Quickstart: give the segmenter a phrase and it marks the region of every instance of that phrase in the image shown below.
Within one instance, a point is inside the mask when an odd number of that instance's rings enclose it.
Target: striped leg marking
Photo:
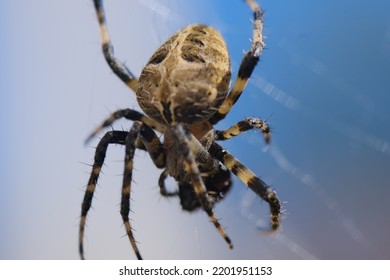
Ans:
[[[132,229],[129,218],[130,206],[131,184],[132,180],[133,162],[137,139],[138,139],[142,124],[136,121],[127,136],[126,141],[124,174],[123,179],[122,191],[121,200],[121,208],[120,212],[122,217],[129,240],[136,255],[139,260],[142,259],[134,237]]]
[[[241,121],[229,128],[225,130],[221,131],[215,131],[216,135],[216,140],[226,140],[241,134],[242,133],[252,129],[256,129],[261,131],[263,133],[265,140],[266,143],[269,143],[270,139],[270,135],[271,135],[269,126],[263,121],[261,119],[257,118],[250,117]]]
[[[173,134],[178,144],[181,155],[183,155],[183,162],[185,171],[190,175],[192,184],[195,192],[203,209],[208,215],[210,220],[214,225],[217,229],[220,234],[225,240],[230,248],[232,249],[233,245],[230,239],[225,232],[221,226],[219,222],[215,216],[212,210],[212,203],[207,193],[207,190],[202,179],[195,159],[194,154],[189,144],[194,136],[184,127],[180,125],[173,127]]]
[[[108,131],[99,143],[96,149],[95,158],[88,184],[83,201],[81,215],[79,233],[79,248],[80,258],[84,259],[83,241],[87,214],[91,206],[94,193],[100,172],[106,155],[107,149],[109,144],[120,144],[126,146],[125,159],[124,176],[122,188],[121,205],[121,214],[125,227],[126,231],[133,249],[138,259],[142,259],[135,240],[133,234],[129,219],[131,185],[133,165],[133,160],[135,149],[142,149],[147,151],[150,155],[157,167],[165,166],[165,149],[152,129],[146,125],[138,121],[133,124],[132,128],[130,132],[120,131]]]
[[[224,118],[229,112],[233,106],[237,101],[241,95],[246,86],[251,75],[255,67],[264,48],[264,44],[262,36],[263,22],[263,13],[258,4],[251,0],[246,0],[247,4],[249,5],[253,12],[254,16],[254,23],[253,39],[252,43],[251,48],[245,55],[242,60],[239,68],[238,75],[235,81],[231,90],[218,110],[210,119],[211,124],[215,124]]]
[[[138,86],[138,82],[136,78],[126,66],[126,65],[119,61],[114,55],[113,47],[108,33],[106,22],[104,9],[103,5],[102,0],[94,0],[94,5],[96,12],[99,24],[101,40],[102,48],[105,58],[110,67],[117,76],[130,88],[136,93]]]
[[[146,125],[142,125],[141,129],[140,130],[140,139],[142,143],[148,152],[155,165],[159,168],[161,168],[165,167],[166,163],[166,150],[162,143],[160,141],[156,134],[150,127]]]
[[[94,193],[98,179],[106,154],[107,149],[109,144],[120,144],[124,145],[126,137],[128,133],[120,131],[108,131],[105,135],[101,140],[98,145],[96,149],[95,157],[93,167],[92,165],[92,170],[82,204],[81,216],[79,228],[79,250],[80,258],[84,260],[84,255],[83,242],[86,220],[87,215],[89,210],[91,206]]]
[[[162,132],[164,128],[163,127],[163,126],[158,123],[154,121],[148,117],[137,111],[129,109],[123,109],[117,111],[113,113],[99,126],[88,136],[85,142],[86,143],[87,143],[93,138],[101,131],[105,128],[110,126],[117,120],[121,118],[125,118],[132,121],[139,121],[158,131]]]
[[[271,226],[270,231],[274,231],[277,230],[280,224],[281,204],[275,192],[263,181],[258,177],[250,170],[242,164],[235,158],[218,144],[214,142],[208,151],[219,160],[232,172],[245,184],[253,191],[264,200],[269,203],[270,210],[271,216]]]

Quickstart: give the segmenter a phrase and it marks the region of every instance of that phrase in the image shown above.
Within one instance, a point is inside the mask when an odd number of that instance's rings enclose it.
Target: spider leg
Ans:
[[[165,166],[165,149],[152,129],[139,121],[134,123],[130,132],[120,131],[110,131],[106,133],[99,143],[96,149],[95,158],[88,184],[83,201],[81,215],[79,231],[79,251],[81,259],[84,259],[83,241],[87,214],[91,206],[94,193],[102,165],[103,165],[107,150],[109,144],[118,144],[125,145],[126,149],[124,175],[122,188],[121,209],[121,213],[128,237],[135,253],[138,259],[142,259],[135,241],[132,231],[129,219],[131,182],[132,178],[133,160],[135,149],[142,149],[148,152],[156,166],[160,168]]]
[[[262,36],[263,22],[263,13],[259,5],[252,0],[246,0],[247,4],[249,5],[253,12],[254,16],[254,23],[253,39],[252,43],[251,48],[244,56],[242,60],[239,68],[238,75],[234,83],[232,88],[227,96],[218,110],[210,119],[211,124],[215,124],[224,118],[229,112],[233,106],[237,101],[245,88],[252,73],[255,67],[264,48],[264,44]]]
[[[221,146],[214,142],[210,147],[209,152],[219,160],[245,184],[254,192],[264,200],[269,203],[270,210],[271,214],[271,227],[270,231],[274,231],[278,229],[280,222],[281,204],[275,192],[263,181],[228,152],[221,147]]]
[[[125,147],[125,162],[123,180],[121,200],[121,208],[120,212],[125,226],[126,232],[128,236],[133,249],[138,259],[141,260],[142,258],[141,256],[135,240],[129,218],[130,206],[131,183],[132,179],[133,164],[133,160],[136,147],[136,143],[141,129],[142,123],[135,122],[132,127],[126,138]]]
[[[166,156],[165,149],[152,129],[146,125],[140,122],[135,122],[127,136],[125,146],[126,146],[125,153],[125,162],[123,182],[122,189],[121,208],[120,212],[122,217],[129,240],[138,259],[142,259],[134,237],[129,218],[130,206],[130,200],[132,176],[134,154],[136,149],[140,146],[139,139],[142,144],[142,148],[145,148],[148,152],[156,166],[160,168],[165,166],[165,162]]]
[[[161,168],[165,167],[166,163],[166,149],[162,144],[153,129],[151,128],[147,125],[143,124],[141,127],[140,132],[140,139],[143,144],[148,152],[156,167]]]
[[[98,133],[105,128],[110,126],[117,120],[121,118],[125,118],[129,120],[136,121],[140,121],[148,126],[161,132],[164,130],[163,126],[146,116],[139,112],[135,110],[129,109],[123,109],[115,112],[111,114],[108,118],[89,135],[84,143],[88,143],[91,139],[95,137],[97,133]]]
[[[138,83],[137,79],[131,71],[127,68],[125,64],[119,61],[114,55],[113,46],[110,39],[107,28],[104,9],[103,5],[102,0],[94,0],[94,5],[96,12],[99,24],[102,48],[105,58],[110,67],[117,76],[130,88],[135,92],[137,91]]]
[[[251,129],[255,129],[259,130],[263,133],[266,143],[269,143],[270,139],[270,135],[271,135],[269,126],[263,121],[261,119],[257,118],[250,117],[238,122],[238,123],[225,130],[221,131],[217,130],[215,132],[216,136],[215,140],[226,140],[241,134],[242,133]]]
[[[166,169],[161,173],[161,174],[158,181],[159,186],[160,190],[160,194],[165,197],[169,197],[176,196],[180,193],[178,191],[172,192],[171,192],[167,190],[165,185],[165,181],[168,175],[169,175]]]
[[[212,210],[213,203],[209,196],[205,185],[201,177],[197,162],[196,163],[194,152],[190,143],[194,141],[194,136],[182,125],[173,126],[173,135],[175,139],[179,146],[180,153],[183,157],[183,162],[185,171],[189,174],[192,185],[201,205],[203,209],[208,215],[210,220],[214,225],[217,229],[220,234],[225,240],[230,248],[232,249],[233,245],[230,239],[225,232],[221,226],[219,222],[215,216]]]
[[[96,149],[95,157],[94,162],[89,180],[82,204],[81,216],[79,228],[79,250],[80,258],[84,260],[84,255],[83,242],[86,219],[89,210],[91,206],[94,193],[98,179],[106,154],[107,149],[109,144],[120,144],[124,145],[126,137],[128,133],[123,131],[108,131],[105,135],[101,140],[98,145]]]
[[[145,148],[148,152],[156,166],[160,168],[165,166],[165,162],[166,156],[165,149],[152,129],[146,125],[139,122],[135,122],[132,127],[126,138],[125,147],[125,163],[123,181],[122,189],[121,208],[120,212],[125,226],[126,231],[133,249],[138,259],[142,259],[136,242],[133,233],[129,218],[130,206],[131,184],[132,180],[133,162],[135,149],[140,147],[139,139],[142,144],[142,148]]]

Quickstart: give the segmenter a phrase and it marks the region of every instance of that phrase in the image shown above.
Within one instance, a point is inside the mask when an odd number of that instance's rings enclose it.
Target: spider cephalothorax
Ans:
[[[281,205],[274,191],[264,182],[219,145],[215,141],[229,139],[248,130],[255,129],[262,131],[267,143],[271,133],[266,123],[258,118],[247,118],[222,131],[214,130],[213,126],[227,115],[243,91],[258,61],[263,49],[262,32],[263,13],[255,0],[245,0],[254,13],[254,31],[251,49],[246,53],[241,63],[236,80],[229,92],[231,74],[230,63],[226,45],[220,33],[210,26],[197,24],[188,26],[174,34],[155,52],[142,71],[138,81],[127,67],[114,56],[113,49],[107,30],[102,0],[94,0],[95,7],[101,31],[103,52],[109,65],[116,75],[136,93],[138,102],[145,114],[129,109],[120,110],[114,113],[98,127],[88,140],[104,128],[110,126],[116,119],[125,118],[134,121],[132,128],[128,132],[112,130],[106,133],[97,146],[94,163],[82,205],[79,235],[79,249],[81,258],[84,258],[83,239],[87,213],[90,209],[96,185],[108,146],[113,143],[125,146],[125,162],[122,188],[121,213],[129,239],[138,259],[141,259],[129,219],[131,185],[134,153],[137,148],[147,151],[157,167],[164,169],[159,179],[160,193],[164,196],[178,196],[183,209],[189,211],[202,208],[230,247],[234,246],[214,215],[213,206],[224,197],[231,187],[231,172],[235,175],[260,197],[269,203],[271,215],[271,231],[277,230],[280,222]],[[177,191],[169,192],[165,187],[166,176],[172,176],[177,183]],[[163,135],[162,143],[156,133]]]

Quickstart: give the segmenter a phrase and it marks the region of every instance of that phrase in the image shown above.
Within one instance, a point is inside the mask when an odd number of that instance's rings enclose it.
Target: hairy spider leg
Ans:
[[[247,131],[252,129],[256,129],[261,131],[263,133],[264,137],[266,143],[269,143],[271,134],[269,126],[262,120],[258,118],[250,117],[240,121],[226,130],[217,130],[215,131],[216,139],[214,140],[225,140],[230,139]]]
[[[130,132],[120,131],[110,131],[106,133],[99,143],[96,149],[95,158],[90,177],[83,201],[81,214],[79,234],[79,250],[81,259],[84,259],[83,240],[87,214],[91,206],[94,193],[98,179],[106,154],[107,149],[109,144],[116,144],[125,145],[126,149],[125,160],[124,176],[122,188],[121,213],[128,237],[135,253],[138,259],[142,259],[134,238],[128,216],[130,209],[130,191],[132,175],[133,160],[135,149],[139,149],[146,150],[149,154],[156,166],[160,168],[165,166],[165,149],[152,129],[141,122],[135,122]]]
[[[271,224],[270,231],[274,231],[277,230],[280,224],[281,204],[277,196],[275,191],[270,188],[267,184],[254,174],[251,170],[246,167],[241,163],[233,156],[219,145],[214,142],[209,149],[210,153],[214,156],[220,161],[234,174],[246,185],[254,192],[269,204],[271,216]]]
[[[160,190],[160,194],[165,197],[169,197],[176,196],[180,193],[177,191],[168,191],[165,185],[165,181],[168,175],[169,175],[166,169],[160,174],[160,176],[158,182],[158,183]]]
[[[94,163],[92,167],[92,170],[85,193],[82,204],[80,224],[79,227],[79,250],[80,258],[84,260],[84,252],[83,243],[84,235],[86,220],[87,215],[92,203],[92,200],[98,179],[106,154],[107,149],[109,144],[119,144],[124,145],[126,137],[128,133],[123,131],[110,131],[106,133],[97,146],[95,154]]]
[[[254,14],[254,24],[253,39],[252,43],[251,48],[244,56],[241,62],[236,80],[235,81],[232,88],[227,96],[218,110],[210,119],[211,124],[215,124],[224,118],[229,112],[233,106],[237,101],[241,95],[246,86],[251,75],[255,67],[264,48],[264,44],[262,36],[263,22],[263,12],[260,8],[258,4],[251,0],[246,0],[247,4],[249,5],[252,10]]]
[[[196,162],[194,154],[191,149],[192,145],[190,144],[195,138],[185,126],[181,124],[172,126],[173,131],[173,135],[178,143],[181,154],[183,157],[183,163],[186,171],[190,176],[192,185],[202,207],[202,208],[208,215],[210,220],[231,249],[234,248],[230,238],[226,234],[218,220],[215,216],[212,210],[213,204],[208,195],[206,187],[201,177],[197,162]]]
[[[125,149],[125,160],[123,180],[121,200],[121,208],[120,213],[125,226],[126,232],[129,238],[131,244],[136,255],[138,260],[142,260],[142,258],[135,240],[129,218],[130,206],[131,184],[132,180],[133,164],[134,155],[136,147],[137,139],[138,139],[142,124],[138,122],[135,122],[132,127],[126,138]]]
[[[151,119],[143,114],[135,110],[129,109],[121,109],[111,114],[107,119],[103,121],[101,125],[95,128],[95,129],[87,138],[85,142],[86,143],[87,143],[93,138],[101,131],[105,128],[109,127],[110,126],[117,120],[121,118],[123,118],[134,121],[140,121],[150,127],[160,132],[164,131],[164,127],[160,124]]]
[[[143,145],[144,145],[156,167],[160,168],[164,168],[166,165],[166,149],[161,142],[152,128],[145,124],[141,126],[140,133],[140,139]]]
[[[96,12],[99,24],[101,40],[102,49],[106,60],[110,67],[117,76],[130,88],[136,93],[138,86],[138,81],[134,74],[129,70],[125,64],[115,57],[112,43],[111,42],[106,23],[105,14],[103,5],[102,0],[94,0],[94,5]]]

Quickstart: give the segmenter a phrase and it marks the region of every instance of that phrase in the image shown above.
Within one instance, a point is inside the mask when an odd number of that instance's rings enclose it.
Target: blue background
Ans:
[[[132,219],[141,252],[146,259],[390,259],[389,224],[390,116],[389,110],[390,68],[390,2],[385,0],[363,1],[356,0],[300,1],[262,0],[261,4],[266,13],[264,31],[266,48],[245,92],[228,117],[217,125],[220,130],[248,116],[260,117],[269,121],[273,131],[272,144],[266,147],[260,133],[250,132],[223,143],[225,147],[273,187],[285,204],[281,231],[269,236],[257,231],[268,223],[268,207],[239,181],[235,179],[233,191],[214,210],[234,242],[235,250],[229,250],[203,212],[189,214],[181,211],[178,200],[161,198],[157,187],[158,171],[144,152],[137,153],[132,198]],[[135,97],[110,71],[101,54],[99,32],[91,1],[0,1],[0,32],[2,39],[0,50],[0,259],[78,259],[77,238],[80,207],[97,139],[86,147],[82,146],[85,138],[109,113],[121,108],[137,108]],[[210,24],[220,30],[228,44],[235,75],[243,53],[250,45],[252,13],[241,1],[135,1],[106,1],[107,19],[116,53],[137,75],[157,47],[174,32],[185,25],[196,22]],[[92,259],[134,258],[119,215],[120,190],[124,148],[116,146],[110,148],[107,159],[89,218],[86,234],[86,257]],[[117,122],[115,129],[128,129],[131,123]]]

